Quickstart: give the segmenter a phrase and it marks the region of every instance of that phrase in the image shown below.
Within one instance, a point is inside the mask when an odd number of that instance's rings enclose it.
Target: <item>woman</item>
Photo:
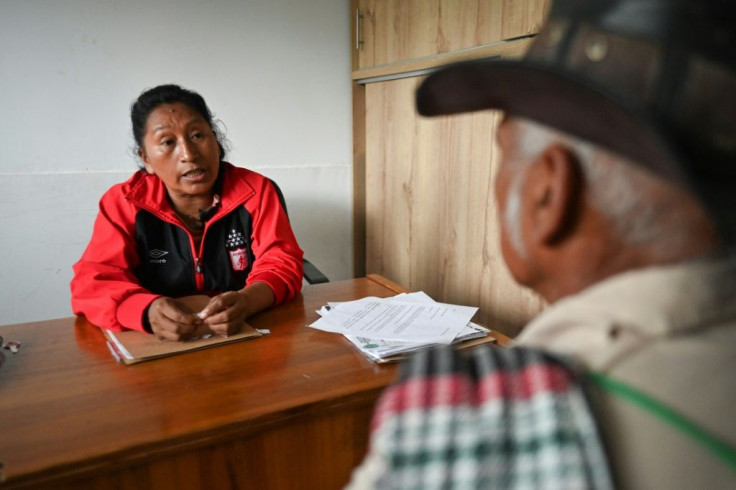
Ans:
[[[132,106],[131,117],[134,138],[143,167],[126,182],[114,186],[103,195],[91,240],[80,261],[75,264],[72,284],[72,307],[75,314],[84,315],[95,325],[117,331],[131,329],[149,332],[164,340],[186,340],[206,334],[230,335],[236,332],[249,315],[291,299],[300,291],[303,272],[302,252],[297,243],[272,182],[263,176],[223,161],[225,153],[222,137],[203,98],[198,94],[175,85],[162,85],[142,93]],[[188,295],[211,295],[203,309],[192,310]]]

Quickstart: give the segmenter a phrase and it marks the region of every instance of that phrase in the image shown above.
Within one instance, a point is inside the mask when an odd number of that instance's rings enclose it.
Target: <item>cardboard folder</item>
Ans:
[[[132,364],[187,352],[216,346],[262,336],[262,333],[245,323],[238,333],[226,337],[217,335],[206,338],[202,338],[194,340],[177,342],[159,340],[156,336],[143,332],[130,330],[121,332],[115,332],[107,330],[103,330],[106,338],[108,347],[113,357],[119,362],[126,364]],[[198,312],[206,305],[210,298],[206,296],[198,295],[179,299],[193,311]]]

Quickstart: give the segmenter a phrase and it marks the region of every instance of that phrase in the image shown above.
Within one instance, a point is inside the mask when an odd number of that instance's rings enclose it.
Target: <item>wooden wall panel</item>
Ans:
[[[421,78],[415,77],[369,84],[366,88],[366,268],[368,273],[379,273],[415,290],[423,290],[439,301],[480,306],[479,321],[512,336],[543,307],[541,298],[515,284],[501,257],[492,182],[498,160],[494,136],[498,114],[490,111],[440,118],[422,118],[415,113],[413,94]]]
[[[357,53],[357,69],[394,63],[485,45],[538,32],[550,0],[357,0],[357,6],[362,16],[360,28],[361,48]]]

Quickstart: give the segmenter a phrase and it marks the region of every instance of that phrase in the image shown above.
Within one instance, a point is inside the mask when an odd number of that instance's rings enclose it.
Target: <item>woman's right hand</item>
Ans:
[[[157,336],[160,340],[171,341],[184,341],[198,337],[210,331],[189,307],[175,299],[167,297],[159,297],[151,303],[148,309],[148,318],[153,334]]]

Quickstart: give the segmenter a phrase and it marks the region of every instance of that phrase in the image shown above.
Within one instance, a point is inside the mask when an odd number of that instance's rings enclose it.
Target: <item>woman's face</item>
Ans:
[[[211,197],[211,190],[217,177],[219,168],[220,152],[215,135],[206,120],[196,111],[181,103],[160,105],[150,113],[147,120],[140,156],[148,172],[159,177],[166,187],[171,198]]]

